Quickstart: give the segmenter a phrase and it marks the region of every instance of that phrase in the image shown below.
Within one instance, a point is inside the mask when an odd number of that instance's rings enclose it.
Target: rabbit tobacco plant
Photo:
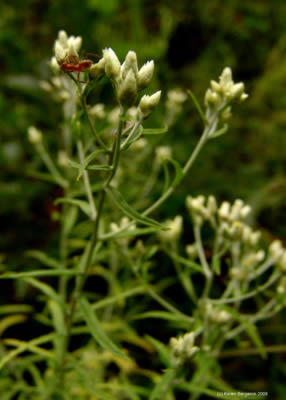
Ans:
[[[151,399],[177,399],[183,391],[191,400],[206,394],[210,397],[238,398],[219,393],[235,390],[220,378],[221,370],[219,363],[226,341],[233,345],[239,336],[247,334],[264,358],[266,351],[256,325],[259,320],[270,318],[283,307],[286,287],[286,251],[277,239],[265,250],[260,247],[260,233],[247,225],[246,218],[252,209],[241,200],[218,204],[213,196],[186,197],[186,206],[192,221],[195,240],[183,249],[180,240],[184,221],[181,215],[165,222],[153,220],[149,215],[169,198],[187,173],[201,150],[208,141],[225,133],[233,104],[247,99],[243,83],[233,83],[231,68],[224,68],[218,82],[212,80],[205,96],[205,112],[190,92],[205,127],[199,141],[183,167],[173,158],[171,149],[166,145],[152,149],[148,142],[148,135],[165,134],[166,128],[144,129],[144,122],[160,103],[161,91],[141,96],[140,91],[150,86],[155,64],[151,60],[138,69],[136,53],[129,51],[122,65],[113,49],[103,49],[103,56],[98,62],[79,65],[80,37],[70,37],[62,30],[55,43],[51,67],[54,74],[50,82],[41,82],[42,88],[62,104],[63,118],[57,159],[48,151],[44,133],[34,127],[28,128],[28,138],[41,158],[47,171],[33,174],[60,187],[63,196],[54,200],[59,207],[58,218],[60,228],[58,256],[53,257],[35,249],[27,253],[41,264],[41,269],[25,272],[1,274],[1,279],[19,279],[38,290],[41,313],[32,315],[46,328],[46,334],[28,341],[6,338],[1,343],[0,380],[1,399]],[[112,109],[109,104],[89,104],[89,95],[103,76],[110,80],[118,106]],[[188,95],[177,88],[167,94],[165,123],[170,127],[175,121]],[[5,314],[0,327],[2,334],[7,327],[24,321],[32,307],[24,305],[6,305],[0,311]],[[165,291],[180,284],[187,298],[187,307],[170,301]],[[165,333],[150,330],[150,335],[141,335],[137,320],[160,321]],[[162,194],[152,205],[148,200],[162,170],[165,178]],[[158,278],[156,267],[160,257],[170,261],[175,272]],[[100,277],[107,285],[102,289],[89,283]],[[245,311],[244,303],[253,299],[251,313]],[[143,162],[150,164],[151,172],[139,169]],[[210,234],[203,241],[204,229],[208,224]],[[71,338],[81,337],[76,345],[71,346]],[[136,179],[133,173],[137,164]],[[126,183],[133,180],[132,187]],[[150,161],[153,151],[156,156]]]

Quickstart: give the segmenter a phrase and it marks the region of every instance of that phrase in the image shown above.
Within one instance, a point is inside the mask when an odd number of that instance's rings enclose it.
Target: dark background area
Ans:
[[[215,194],[220,201],[241,198],[253,206],[253,226],[262,230],[265,240],[280,238],[285,244],[286,234],[286,90],[286,3],[278,0],[229,1],[203,0],[155,1],[147,0],[77,0],[65,1],[15,0],[1,3],[0,10],[0,127],[1,133],[0,164],[0,200],[1,214],[0,259],[9,269],[17,271],[24,265],[23,252],[30,248],[39,248],[52,253],[57,241],[57,224],[52,220],[53,202],[58,193],[54,186],[30,178],[28,171],[40,161],[34,158],[34,149],[27,140],[27,128],[32,124],[44,130],[50,149],[56,149],[56,127],[60,120],[59,107],[40,89],[39,82],[50,78],[49,61],[53,51],[53,45],[59,30],[64,29],[70,35],[80,35],[83,39],[83,52],[93,52],[100,55],[103,48],[112,47],[122,61],[128,49],[136,50],[140,65],[147,60],[155,59],[156,75],[151,90],[163,89],[163,103],[168,89],[176,87],[193,90],[201,104],[210,80],[218,77],[225,66],[233,68],[234,81],[244,81],[249,100],[234,108],[228,134],[208,144],[195,164],[190,174],[170,200],[163,205],[158,218],[170,217],[183,212],[186,194]],[[240,361],[225,366],[232,382],[243,380],[248,391],[250,379],[254,387],[257,382],[264,380],[265,389],[282,397],[286,371],[282,356],[272,355],[271,366],[260,370],[258,358],[246,360],[243,365],[257,371],[253,377],[242,373]],[[192,102],[187,102],[183,113],[160,143],[170,145],[177,160],[183,163],[195,145],[201,132],[201,124]],[[281,316],[270,326],[262,327],[267,343],[278,344],[286,338]],[[13,283],[1,285],[1,303],[16,301]],[[162,108],[153,119],[160,124]],[[98,101],[105,92],[97,91]]]

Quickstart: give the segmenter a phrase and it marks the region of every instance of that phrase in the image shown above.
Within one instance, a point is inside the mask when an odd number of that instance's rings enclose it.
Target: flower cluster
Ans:
[[[221,310],[216,307],[210,303],[207,303],[204,311],[206,316],[213,322],[218,323],[222,323],[226,322],[230,320],[230,314],[224,310]]]
[[[110,48],[103,50],[103,59],[101,60],[91,68],[91,74],[101,66],[108,78],[111,79],[116,89],[116,91],[120,104],[126,105],[129,107],[135,103],[139,91],[146,88],[150,84],[154,70],[154,61],[149,61],[143,65],[139,70],[138,68],[137,57],[135,51],[129,51],[122,65],[114,51]],[[151,95],[145,95],[140,99],[138,110],[142,117],[144,118],[148,117],[158,104],[161,96],[161,90]]]
[[[198,352],[199,348],[200,347],[194,346],[195,334],[194,332],[188,332],[190,333],[186,333],[184,336],[177,338],[171,338],[170,343],[170,344],[172,351],[172,356],[173,362],[176,367],[183,365],[183,364],[194,356],[194,354]]]
[[[75,57],[78,59],[79,55],[78,53],[81,47],[82,42],[82,38],[78,35],[77,37],[73,36],[68,37],[67,33],[63,30],[61,30],[58,35],[58,39],[55,42],[54,48],[55,56],[51,61],[51,66],[54,71],[55,72],[59,71],[62,64],[65,59],[67,62]]]
[[[244,91],[244,85],[242,82],[238,83],[234,83],[232,77],[232,70],[228,67],[226,67],[219,78],[219,82],[212,80],[210,83],[210,88],[206,91],[205,98],[205,103],[207,107],[216,107],[220,104],[227,104],[234,101],[244,101],[248,96]]]

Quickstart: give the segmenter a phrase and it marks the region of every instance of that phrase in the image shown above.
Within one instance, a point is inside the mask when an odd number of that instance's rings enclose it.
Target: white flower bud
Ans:
[[[61,65],[63,61],[66,56],[67,53],[67,49],[63,47],[59,41],[56,41],[55,44],[54,48],[56,61],[57,61],[59,65]]]
[[[188,245],[186,247],[186,252],[189,258],[192,259],[196,258],[198,254],[198,251],[196,243]]]
[[[220,79],[220,84],[222,85],[226,85],[233,82],[232,79],[232,71],[230,67],[225,67],[219,79]]]
[[[152,60],[144,64],[140,69],[137,76],[137,84],[138,90],[141,90],[147,87],[151,81],[153,76],[154,68],[154,61]]]
[[[141,137],[141,138],[134,142],[133,142],[129,148],[130,150],[134,151],[141,150],[146,147],[148,143],[146,139]]]
[[[30,126],[28,129],[28,139],[30,142],[31,143],[36,145],[42,142],[42,132],[33,126]]]
[[[212,195],[211,194],[208,198],[207,203],[207,208],[211,215],[214,215],[216,213],[217,209],[217,203],[215,197]]]
[[[150,115],[159,103],[160,101],[161,95],[161,91],[158,91],[153,94],[154,95],[148,96],[150,95],[144,95],[141,99],[139,104],[139,108],[142,113],[143,117],[146,118]]]
[[[130,69],[131,70],[132,70],[134,74],[135,78],[137,78],[138,71],[137,56],[135,52],[133,51],[129,51],[121,68],[121,76],[123,80],[125,79]]]
[[[242,200],[240,199],[236,199],[234,203],[231,208],[230,217],[233,221],[240,219],[240,215],[242,208],[244,204]]]
[[[98,103],[89,109],[88,113],[93,117],[99,119],[103,119],[105,116],[104,104],[100,103]]]
[[[221,204],[221,205],[218,211],[218,214],[221,219],[229,219],[230,217],[230,210],[231,206],[229,202],[225,201]]]
[[[172,151],[170,147],[168,146],[158,146],[155,151],[156,155],[155,162],[159,164],[165,163],[164,162],[172,157]]]
[[[220,84],[213,80],[211,80],[210,84],[212,91],[219,93],[221,92],[221,88]]]
[[[54,55],[51,59],[50,64],[51,71],[55,74],[58,74],[59,73],[61,69],[59,64],[55,56]]]
[[[125,78],[120,84],[118,90],[118,97],[120,101],[120,103],[130,106],[135,102],[137,95],[137,89],[136,78],[134,73],[132,69],[129,69],[129,70]]]
[[[283,255],[284,251],[282,244],[283,243],[279,240],[275,240],[270,244],[269,249],[269,254],[273,259],[278,260]]]
[[[42,79],[39,83],[40,88],[46,92],[48,92],[48,93],[52,92],[53,88],[51,84],[47,81],[43,80]]]
[[[244,92],[244,85],[241,81],[240,83],[234,84],[231,89],[230,94],[231,98],[234,99],[240,99],[242,95]]]
[[[105,60],[106,59],[102,58],[96,63],[91,65],[91,66],[89,69],[89,74],[91,78],[97,80],[101,78],[105,73]]]
[[[245,219],[251,212],[251,207],[249,205],[245,205],[244,208],[243,206],[240,212],[240,217],[241,219]]]
[[[166,222],[168,230],[158,232],[158,237],[159,235],[160,240],[170,242],[177,241],[182,231],[183,225],[183,219],[181,215],[177,216],[172,220],[169,220]]]
[[[59,166],[63,167],[67,167],[69,164],[68,160],[68,156],[66,152],[67,151],[61,150],[58,153],[58,159],[57,161]]]
[[[120,61],[115,53],[111,48],[108,48],[103,50],[103,56],[105,63],[105,72],[108,78],[115,80],[119,78],[121,69]]]
[[[283,276],[280,280],[277,287],[277,293],[282,295],[283,294],[286,292],[286,276]]]
[[[67,31],[61,30],[60,30],[58,34],[58,40],[63,47],[67,46],[68,36],[66,32]]]

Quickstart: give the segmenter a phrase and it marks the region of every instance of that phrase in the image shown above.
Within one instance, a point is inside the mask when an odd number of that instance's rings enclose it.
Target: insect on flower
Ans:
[[[79,81],[79,76],[80,72],[84,71],[90,68],[93,63],[93,61],[89,59],[85,58],[81,60],[75,55],[67,55],[63,60],[61,64],[61,68],[66,72],[78,72],[77,77]],[[89,53],[85,56],[89,55],[93,55],[96,56],[95,54]]]

